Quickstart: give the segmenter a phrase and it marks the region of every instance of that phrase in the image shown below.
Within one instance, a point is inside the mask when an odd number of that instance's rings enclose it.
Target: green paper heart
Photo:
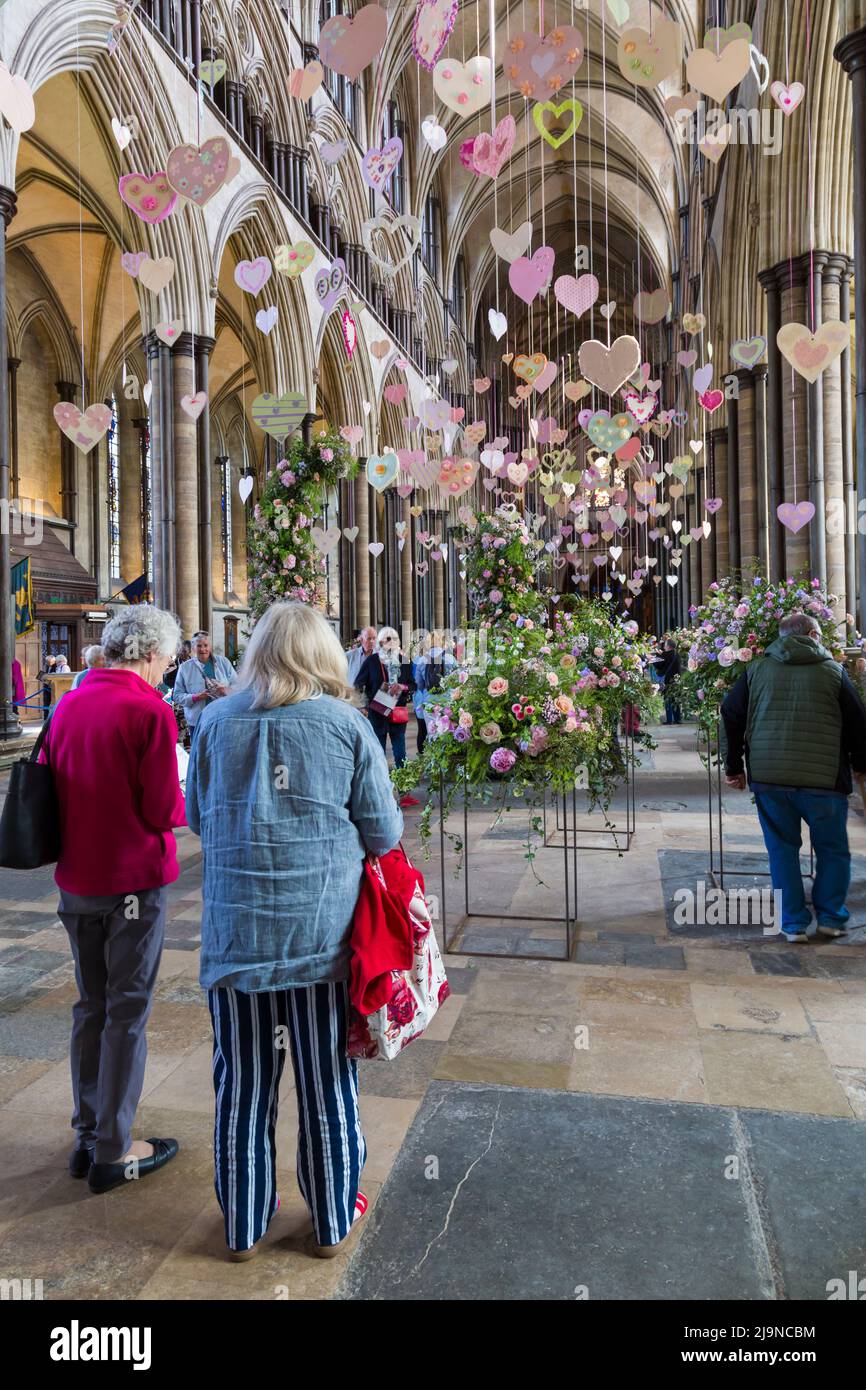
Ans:
[[[532,114],[534,123],[541,136],[554,150],[558,149],[577,132],[582,120],[583,108],[577,99],[568,99],[558,104],[550,100],[534,105]],[[550,112],[558,119],[563,113],[570,110],[572,114],[572,119],[567,128],[560,134],[555,136],[544,124],[545,113]]]

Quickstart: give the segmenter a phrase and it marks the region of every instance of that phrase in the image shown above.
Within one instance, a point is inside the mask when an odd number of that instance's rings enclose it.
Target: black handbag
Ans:
[[[37,762],[51,722],[49,718],[43,726],[28,759],[20,759],[12,765],[8,789],[0,820],[0,867],[25,870],[55,863],[59,857],[61,845],[59,805],[50,764]]]

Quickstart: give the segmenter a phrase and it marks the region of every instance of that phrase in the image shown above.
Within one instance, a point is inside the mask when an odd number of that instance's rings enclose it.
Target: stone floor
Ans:
[[[659,730],[659,748],[636,773],[636,835],[625,855],[582,847],[577,857],[578,924],[573,961],[562,960],[566,931],[554,919],[562,906],[565,865],[551,809],[547,846],[526,859],[526,814],[473,807],[467,816],[470,909],[490,914],[461,927],[462,881],[420,860],[439,910],[439,936],[460,950],[518,953],[524,960],[452,953],[446,961],[453,991],[428,1033],[394,1062],[362,1065],[362,1114],[370,1154],[363,1184],[374,1210],[348,1253],[331,1262],[313,1262],[301,1252],[307,1222],[294,1177],[295,1096],[286,1079],[278,1130],[282,1205],[260,1257],[246,1266],[227,1263],[212,1186],[210,1026],[197,980],[200,883],[198,841],[186,831],[178,837],[183,872],[171,891],[171,921],[149,1033],[149,1061],[136,1133],[177,1135],[182,1155],[154,1181],[97,1198],[65,1174],[70,1102],[66,1054],[74,981],[50,870],[0,874],[0,1277],[43,1278],[46,1297],[154,1299],[485,1298],[823,1298],[827,1279],[866,1269],[863,1169],[866,1110],[866,823],[852,799],[855,929],[846,942],[789,947],[755,927],[688,927],[672,921],[672,891],[706,879],[706,786],[691,727]],[[725,794],[728,863],[753,871],[761,842],[749,797]],[[406,846],[416,848],[410,811]],[[448,828],[462,832],[462,807]]]

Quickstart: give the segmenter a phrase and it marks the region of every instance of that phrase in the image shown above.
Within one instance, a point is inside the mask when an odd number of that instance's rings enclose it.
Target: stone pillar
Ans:
[[[160,343],[153,333],[144,342],[151,388],[148,422],[151,466],[151,509],[153,596],[154,603],[163,607],[166,602],[166,581],[163,491],[162,434],[163,430],[161,390]]]
[[[866,499],[866,25],[847,35],[837,44],[834,55],[851,78],[853,119],[853,201],[856,350],[856,495],[858,502]],[[866,536],[857,526],[856,535],[857,574],[854,588],[857,598],[858,625],[862,631],[866,624]]]
[[[726,427],[713,429],[709,435],[712,458],[713,496],[724,498],[722,507],[711,519],[715,536],[715,562],[717,579],[725,578],[729,573],[729,516],[731,508],[736,506],[736,499],[726,496],[728,460],[727,462],[728,434]]]
[[[753,368],[754,407],[757,463],[757,487],[756,491],[757,507],[758,552],[762,573],[766,578],[769,573],[769,548],[770,544],[768,511],[769,505],[767,435],[767,367],[763,363]]]
[[[145,572],[142,519],[142,470],[140,421],[132,418],[133,404],[123,397],[118,401],[119,519],[120,575],[126,585]]]
[[[740,563],[745,568],[759,557],[758,522],[758,452],[756,427],[755,390],[752,370],[746,369],[736,373],[739,386],[738,415],[738,461],[739,481],[738,504],[740,523]]]
[[[199,555],[200,534],[199,523],[199,470],[197,424],[184,410],[180,403],[183,397],[196,395],[194,343],[191,335],[184,333],[172,349],[172,422],[174,434],[174,507],[175,609],[185,636],[200,628]]]
[[[856,602],[856,594],[848,589],[847,560],[848,556],[846,478],[846,433],[850,457],[850,408],[850,378],[846,381],[845,370],[850,371],[850,350],[822,373],[823,391],[823,453],[825,574],[827,589],[840,600],[834,609],[840,621]],[[846,256],[828,254],[823,264],[821,320],[842,319],[847,309],[843,304],[849,294],[851,263]]]
[[[21,364],[21,359],[9,357],[8,361],[9,381],[9,417],[10,439],[11,487],[11,496],[14,500],[18,497],[20,488],[18,446],[17,371]]]
[[[813,384],[808,385],[808,421],[809,495],[815,506],[816,514],[809,528],[811,574],[818,577],[825,587],[827,582],[825,481],[824,388],[825,372]],[[823,321],[823,271],[829,257],[827,252],[816,252],[809,257],[810,264],[804,275],[806,296],[804,323],[817,331]]]
[[[355,625],[360,628],[369,626],[372,621],[370,601],[369,556],[368,546],[370,542],[370,517],[369,513],[370,487],[364,471],[366,460],[361,459],[361,469],[353,481],[354,499],[354,523],[359,529],[354,545],[355,587]]]
[[[739,494],[738,425],[739,403],[735,400],[729,400],[728,406],[727,449],[727,481],[726,504],[728,508],[728,545],[729,571],[737,571],[741,563]]]
[[[15,647],[14,618],[10,599],[11,576],[10,527],[0,524],[0,738],[5,739],[21,734],[21,726],[13,707],[11,676]],[[0,211],[4,221],[3,236],[0,240],[0,363],[7,360],[7,318],[6,251],[5,232],[16,211],[17,197],[12,190],[0,187]],[[7,514],[10,498],[10,457],[8,372],[3,370],[0,374],[0,509]]]
[[[784,502],[796,502],[810,500],[808,442],[808,383],[783,359],[782,364],[782,432],[784,455]],[[811,562],[809,527],[804,527],[798,534],[786,529],[785,548],[785,577],[792,577],[799,572],[809,570]],[[804,322],[806,315],[806,288],[795,267],[793,285],[788,276],[781,288],[781,323]],[[811,526],[823,525],[823,519],[816,517]]]
[[[70,552],[75,555],[75,528],[77,524],[78,497],[76,447],[62,432],[60,438],[61,508],[63,517],[70,525],[69,536]],[[74,403],[78,389],[75,383],[59,381],[55,385],[59,400]]]
[[[404,631],[411,632],[415,627],[414,612],[414,598],[412,564],[412,519],[410,511],[410,498],[403,498],[401,502],[401,519],[404,523],[403,546],[400,555],[400,600],[401,620]]]
[[[430,562],[433,574],[433,626],[435,630],[441,631],[446,626],[445,567],[446,562],[440,559],[434,560],[431,553]],[[445,541],[446,535],[447,514],[443,511],[433,511],[431,515],[431,523],[434,534],[439,535],[441,541]]]
[[[210,402],[209,397],[197,423],[198,526],[199,618],[201,628],[210,631],[212,624],[213,596],[212,573],[212,548],[211,503],[212,481],[210,454]],[[215,346],[215,339],[199,335],[195,340],[195,353],[197,388],[207,396],[209,391],[209,357]]]
[[[768,347],[766,427],[767,451],[768,562],[770,580],[775,583],[782,578],[785,565],[785,530],[778,518],[777,509],[784,500],[784,460],[782,436],[782,359],[776,341],[781,322],[780,286],[776,267],[761,273],[758,278],[765,291],[767,304],[767,339]]]
[[[139,525],[141,540],[142,571],[147,576],[148,590],[152,600],[153,590],[152,515],[152,498],[148,464],[150,445],[149,421],[145,418],[137,418],[132,422],[138,433],[140,488],[141,514]]]
[[[851,353],[849,344],[842,355],[840,361],[841,393],[841,420],[843,455],[843,484],[845,503],[845,589],[848,611],[854,614],[857,610],[858,601],[857,578],[857,524],[858,518],[854,463],[853,438],[851,418]],[[840,319],[848,326],[850,322],[850,283],[853,263],[848,261],[848,269],[842,271],[840,289]]]

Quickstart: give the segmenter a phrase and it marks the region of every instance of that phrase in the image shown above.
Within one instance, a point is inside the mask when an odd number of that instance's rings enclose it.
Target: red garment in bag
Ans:
[[[409,970],[413,961],[413,931],[408,909],[417,884],[424,890],[423,877],[408,861],[402,850],[394,850],[378,858],[378,863],[386,884],[384,889],[370,862],[365,863],[359,896],[354,915],[351,938],[352,955],[349,980],[349,1001],[362,1016],[370,1015],[390,1002],[394,988],[393,971]]]

